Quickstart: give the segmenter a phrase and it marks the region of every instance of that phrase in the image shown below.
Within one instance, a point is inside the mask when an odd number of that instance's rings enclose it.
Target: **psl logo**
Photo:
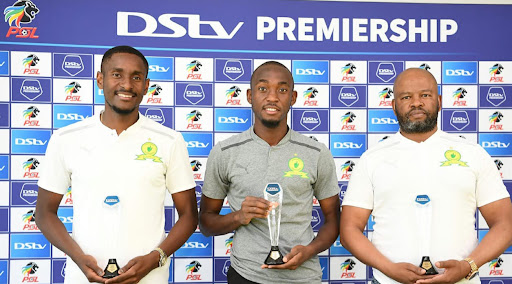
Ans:
[[[23,111],[23,115],[25,119],[23,126],[40,126],[39,124],[39,120],[31,120],[32,118],[36,118],[40,111],[37,107],[33,106],[31,106],[26,109],[26,110]]]
[[[355,278],[355,272],[348,272],[353,269],[356,264],[353,260],[349,259],[346,259],[340,266],[342,272],[341,277],[342,278]]]
[[[38,178],[38,172],[30,172],[33,170],[37,169],[37,168],[40,163],[36,158],[30,158],[25,162],[24,162],[22,166],[25,171],[23,178]]]
[[[147,103],[161,104],[161,98],[156,97],[154,96],[159,96],[162,91],[162,87],[157,84],[154,84],[149,87],[147,92],[146,94],[148,97],[146,104]]]
[[[502,174],[501,170],[504,165],[502,161],[498,159],[497,159],[495,160],[494,161],[494,162],[497,168],[500,173],[501,178],[503,179],[503,172]]]
[[[40,59],[35,55],[34,54],[30,54],[30,55],[23,59],[22,62],[22,63],[25,67],[23,74],[29,74],[36,75],[40,74],[39,71],[39,69],[31,67],[35,67],[38,63]]]
[[[304,106],[317,106],[318,101],[316,100],[310,100],[314,98],[318,95],[318,90],[314,87],[309,87],[308,89],[303,92],[303,96],[306,101],[304,102]]]
[[[74,94],[76,94],[80,91],[81,87],[81,85],[77,82],[72,82],[65,86],[65,92],[66,96],[65,101],[70,101],[77,102],[81,101],[81,97],[77,95]]]
[[[202,65],[198,60],[193,60],[193,61],[188,64],[187,64],[186,68],[188,73],[187,79],[196,79],[200,80],[201,78],[201,74],[194,74],[194,72],[198,72],[201,69]]]
[[[355,125],[349,125],[349,123],[353,123],[356,117],[356,115],[355,114],[351,112],[347,112],[346,114],[341,117],[342,126],[341,130],[353,131],[357,130],[355,129]]]
[[[22,273],[24,276],[22,280],[22,282],[27,282],[34,283],[39,282],[37,276],[30,276],[34,274],[35,274],[38,269],[39,269],[38,265],[34,262],[29,262],[26,266],[22,267]]]
[[[227,98],[226,105],[241,105],[241,103],[240,99],[235,99],[233,98],[238,98],[241,92],[241,89],[237,86],[231,86],[225,93]]]
[[[491,269],[489,275],[503,275],[503,269],[496,269],[501,267],[503,263],[503,259],[499,257],[490,261],[489,266]]]
[[[491,76],[489,82],[503,82],[503,77],[501,76],[496,76],[502,74],[504,68],[501,64],[497,63],[496,64],[492,66],[489,70],[489,72]]]
[[[355,82],[355,76],[348,76],[354,73],[356,69],[357,69],[355,65],[351,63],[349,63],[342,67],[341,74],[342,72],[342,82]]]
[[[192,160],[190,163],[191,168],[193,172],[198,172],[202,166],[202,163],[200,161],[196,160]],[[201,173],[193,173],[194,180],[195,179],[201,179]]]
[[[467,94],[467,90],[462,87],[459,88],[453,92],[453,97],[455,100],[453,104],[453,106],[466,106],[466,101],[464,100],[459,100],[465,98]]]
[[[186,280],[201,280],[201,275],[199,274],[193,274],[199,271],[202,265],[197,261],[192,261],[190,264],[186,265],[186,271],[188,275],[187,274]]]
[[[199,111],[195,110],[194,110],[187,114],[186,118],[188,122],[187,129],[202,129],[201,126],[201,124],[195,124],[193,123],[199,121],[199,120],[202,115]]]
[[[72,195],[72,191],[71,187],[69,187],[66,192],[65,195],[65,200],[64,204],[69,205],[73,205]]]
[[[341,170],[342,174],[341,180],[349,180],[351,175],[351,173],[355,165],[354,161],[348,160],[341,166]]]
[[[25,224],[23,228],[24,232],[26,230],[30,231],[37,230],[39,229],[35,223],[35,214],[34,210],[29,210],[28,212],[22,215],[22,220]]]
[[[490,125],[489,130],[503,130],[503,125],[501,124],[495,124],[502,121],[503,119],[503,115],[501,112],[497,111],[496,111],[489,117],[489,121],[493,124]]]
[[[16,38],[36,38],[40,37],[35,34],[37,29],[36,27],[21,27],[21,24],[27,24],[32,22],[35,18],[36,14],[39,14],[39,9],[29,0],[20,0],[15,2],[12,6],[9,6],[4,9],[5,21],[9,23],[9,29],[5,37],[9,37],[14,34]]]
[[[230,249],[232,248],[232,244],[234,235],[232,235],[227,239],[225,241],[225,245],[227,249],[225,254],[228,255],[230,254]]]
[[[379,92],[378,97],[379,95],[380,101],[379,106],[391,107],[391,100],[389,100],[393,98],[393,92],[391,88],[384,88],[383,90]]]
[[[427,64],[425,63],[422,64],[418,67],[421,69],[423,69],[430,72],[429,70],[432,68]]]

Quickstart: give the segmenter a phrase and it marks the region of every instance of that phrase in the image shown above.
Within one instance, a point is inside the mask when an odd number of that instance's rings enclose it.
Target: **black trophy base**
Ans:
[[[421,262],[420,267],[426,270],[425,276],[426,275],[437,275],[438,273],[430,260],[429,256],[423,256]]]
[[[277,265],[284,264],[283,257],[282,253],[279,250],[278,246],[271,246],[271,250],[266,259],[264,263],[264,264],[269,265]]]
[[[101,277],[107,279],[113,278],[119,275],[119,272],[118,272],[120,268],[117,263],[116,259],[109,259],[108,263],[104,271],[104,275]]]

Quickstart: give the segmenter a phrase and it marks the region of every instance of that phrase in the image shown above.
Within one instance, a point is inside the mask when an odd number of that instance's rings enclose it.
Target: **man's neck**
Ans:
[[[106,126],[112,129],[116,130],[118,135],[131,126],[137,122],[139,118],[139,114],[138,110],[134,110],[131,114],[120,114],[115,112],[111,110],[107,111],[107,108],[100,116],[100,121]]]
[[[401,130],[400,131],[400,132],[404,137],[408,139],[416,142],[419,143],[426,141],[429,138],[437,131],[437,125],[434,129],[428,132],[422,133],[406,133]]]
[[[274,146],[278,144],[286,135],[288,131],[288,126],[285,122],[275,128],[270,128],[266,127],[260,123],[256,122],[253,127],[255,134],[263,140],[267,142],[270,146]]]

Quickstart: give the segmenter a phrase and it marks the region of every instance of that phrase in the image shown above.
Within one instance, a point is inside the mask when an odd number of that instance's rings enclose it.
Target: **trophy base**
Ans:
[[[101,277],[107,279],[113,278],[119,275],[119,272],[118,272],[120,268],[117,263],[116,259],[109,259],[108,263],[104,271],[104,275]]]
[[[271,246],[271,250],[264,263],[264,264],[269,265],[277,265],[284,264],[283,257],[282,253],[279,250],[278,246]]]
[[[426,270],[425,276],[426,275],[437,275],[438,273],[430,260],[429,256],[423,256],[421,262],[422,263],[418,266],[420,267]]]

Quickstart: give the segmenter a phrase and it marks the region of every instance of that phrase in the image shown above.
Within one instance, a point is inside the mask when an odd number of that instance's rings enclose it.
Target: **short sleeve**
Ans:
[[[503,182],[497,169],[496,165],[493,160],[487,152],[482,148],[478,146],[479,161],[478,165],[480,166],[477,177],[476,190],[476,195],[477,207],[480,207],[490,203],[510,196]]]
[[[41,165],[40,178],[38,182],[38,186],[44,189],[55,193],[64,195],[71,184],[71,173],[66,165],[64,157],[66,152],[62,140],[63,140],[61,135],[54,133],[51,137],[47,147],[45,157]]]
[[[193,176],[192,170],[190,164],[188,152],[186,145],[181,133],[177,133],[176,138],[172,146],[169,160],[167,162],[167,170],[165,176],[167,189],[171,194],[190,189],[196,186]]]
[[[202,190],[202,194],[203,194],[210,198],[215,199],[224,199],[227,195],[229,188],[229,183],[227,178],[225,169],[228,162],[223,156],[223,153],[220,144],[217,144],[212,150],[209,155],[206,169],[204,182]]]
[[[350,178],[347,190],[344,197],[342,205],[348,205],[362,208],[366,209],[373,210],[374,204],[374,195],[373,186],[370,178],[369,171],[367,163],[367,157],[364,153],[361,158],[354,168],[354,169]]]
[[[338,185],[337,177],[336,173],[334,160],[330,152],[326,147],[322,147],[320,153],[317,169],[317,179],[313,187],[315,196],[318,200],[322,200],[333,196],[339,194],[340,189]]]

